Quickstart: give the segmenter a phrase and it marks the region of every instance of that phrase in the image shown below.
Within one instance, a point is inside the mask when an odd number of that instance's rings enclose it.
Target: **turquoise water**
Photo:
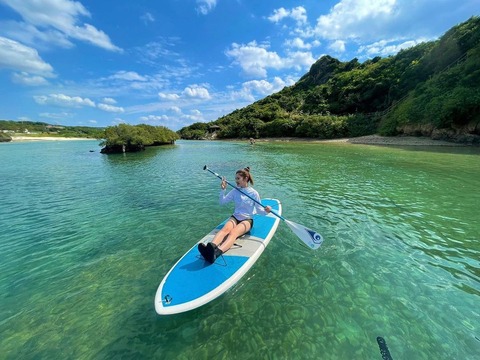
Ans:
[[[0,144],[1,205],[0,209],[0,357],[7,359],[205,359],[382,359],[375,338],[382,335],[394,359],[476,359],[480,353],[480,149],[463,148],[401,148],[340,144],[286,143],[194,142],[179,141],[176,145],[123,155],[101,155],[96,141],[38,142]],[[231,212],[231,208],[217,205],[219,180],[201,168],[205,165],[232,180],[235,169],[250,165],[260,195],[281,199],[285,218],[319,231],[326,240],[317,252],[306,248],[283,223],[258,262],[236,286],[219,299],[185,314],[161,317],[154,312],[153,297],[162,278],[183,253]]]

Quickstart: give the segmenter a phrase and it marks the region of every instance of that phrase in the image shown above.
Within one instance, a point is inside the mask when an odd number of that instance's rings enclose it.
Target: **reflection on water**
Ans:
[[[342,144],[281,143],[191,142],[179,141],[176,145],[152,149],[140,153],[113,155],[88,152],[96,143],[82,142],[4,144],[0,146],[2,193],[0,205],[0,333],[0,347],[7,358],[203,358],[380,359],[376,336],[385,338],[394,359],[474,359],[480,352],[480,314],[477,309],[480,295],[480,224],[478,220],[480,154],[471,148],[410,149]],[[281,199],[285,217],[320,232],[326,241],[316,253],[305,247],[285,225],[280,226],[266,251],[247,275],[224,296],[196,310],[176,316],[158,317],[153,310],[153,298],[158,284],[177,259],[216,224],[230,214],[231,208],[218,206],[219,179],[202,170],[204,165],[233,181],[234,171],[250,165],[260,196]]]

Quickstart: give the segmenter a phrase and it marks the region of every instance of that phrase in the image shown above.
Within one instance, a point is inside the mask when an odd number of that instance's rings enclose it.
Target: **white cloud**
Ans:
[[[242,86],[244,90],[248,90],[250,92],[255,92],[262,95],[269,95],[273,93],[282,90],[286,86],[293,85],[292,79],[286,82],[279,77],[275,77],[272,83],[265,80],[256,80],[245,82]]]
[[[289,68],[293,68],[299,70],[309,68],[317,59],[314,58],[311,52],[307,52],[298,51],[294,52],[290,52],[289,51],[288,56],[284,61],[284,67]]]
[[[116,100],[112,98],[106,97],[107,98],[103,98],[102,101],[107,104],[116,104],[117,102]]]
[[[61,94],[51,94],[47,96],[43,95],[38,95],[33,97],[36,102],[41,105],[53,105],[69,107],[85,107],[83,106],[91,107],[95,107],[95,103],[91,100],[87,98],[83,98],[76,96],[72,97],[67,95]]]
[[[41,58],[36,50],[13,40],[2,37],[0,37],[0,67],[42,76],[47,77],[54,77],[52,66],[41,59]]]
[[[48,82],[44,77],[36,75],[31,75],[25,72],[20,72],[22,73],[14,73],[12,76],[12,81],[15,83],[30,86],[37,86],[44,85],[48,84]]]
[[[283,19],[288,17],[289,15],[289,11],[282,7],[278,9],[275,9],[273,15],[269,16],[268,19],[272,22],[277,23],[281,21]]]
[[[123,50],[113,44],[108,36],[102,31],[89,24],[81,22],[80,17],[91,17],[87,9],[79,2],[68,0],[0,0],[19,14],[26,23],[44,31],[50,31],[53,29],[66,37],[88,42],[96,46],[112,51],[121,51]]]
[[[143,122],[151,122],[168,121],[169,119],[169,117],[165,115],[146,115],[148,116],[143,116],[138,119]]]
[[[158,93],[159,98],[163,100],[177,100],[181,97],[179,95],[172,93]]]
[[[186,87],[183,92],[183,95],[190,98],[206,99],[210,99],[210,95],[208,90],[207,88],[196,85],[193,85]]]
[[[144,62],[152,66],[159,62],[159,59],[174,59],[176,63],[183,60],[178,59],[179,54],[170,49],[175,47],[179,39],[172,37],[170,38],[161,38],[157,41],[147,43],[146,45],[134,48],[135,51],[138,55],[142,62]]]
[[[102,110],[107,112],[118,113],[122,113],[125,111],[123,107],[119,107],[107,104],[101,103],[97,105],[98,108]]]
[[[141,16],[141,20],[146,24],[150,23],[151,22],[155,22],[155,18],[154,17],[151,13],[147,12]]]
[[[338,53],[342,53],[345,52],[345,41],[339,40],[335,40],[331,45],[330,43],[329,48]]]
[[[315,29],[315,33],[323,38],[335,40],[339,38],[361,38],[376,37],[380,34],[379,30],[389,22],[397,9],[397,0],[342,0],[334,6],[329,14],[320,16],[317,20],[317,24]]]
[[[102,31],[98,30],[93,26],[88,24],[84,24],[83,27],[76,26],[75,25],[67,35],[76,39],[85,41],[97,46],[111,51],[122,52],[122,49],[112,44],[110,38]]]
[[[312,48],[312,45],[308,43],[305,43],[302,39],[297,37],[293,39],[285,41],[285,46],[289,48],[296,48],[303,49],[307,49],[307,50]]]
[[[251,102],[255,101],[259,96],[264,97],[272,94],[281,90],[286,86],[290,86],[296,83],[296,79],[290,77],[284,80],[279,77],[275,77],[272,82],[265,80],[256,80],[248,81],[242,84],[241,90],[237,91],[232,91],[230,95],[235,100],[245,100]]]
[[[388,41],[384,40],[379,41],[372,44],[359,47],[358,52],[360,54],[368,56],[366,57],[379,56],[387,56],[398,53],[400,50],[409,48],[419,44],[419,43],[429,40],[425,40],[420,39],[416,40],[406,41],[399,44],[392,44]]]
[[[257,77],[267,77],[267,68],[272,68],[279,69],[283,67],[283,62],[279,55],[275,52],[268,51],[268,46],[259,46],[255,40],[245,45],[233,43],[230,49],[226,51],[226,55],[234,59],[234,62],[240,66],[246,75]]]
[[[63,112],[61,113],[40,113],[39,116],[46,118],[58,120],[72,117],[72,113]]]
[[[190,115],[186,114],[184,115],[183,115],[182,119],[185,119],[191,122],[203,122],[204,120],[203,116],[196,114],[194,114]]]
[[[143,82],[148,80],[146,78],[133,71],[118,71],[118,72],[111,76],[110,75],[110,79],[118,80],[135,81],[139,81]]]
[[[293,10],[288,10],[282,7],[278,9],[275,9],[273,14],[267,18],[272,22],[277,23],[287,18],[291,18],[296,21],[297,25],[301,25],[307,23],[307,16],[306,9],[301,6],[297,7],[292,9]]]
[[[196,0],[197,6],[197,11],[202,14],[205,15],[209,13],[215,8],[217,1],[218,0]]]
[[[269,68],[278,70],[291,68],[299,70],[309,67],[315,60],[310,52],[303,52],[299,51],[295,52],[288,52],[287,57],[283,58],[281,57],[275,52],[268,51],[268,45],[258,45],[254,40],[246,45],[241,45],[234,43],[230,49],[226,51],[226,55],[233,58],[235,63],[239,65],[247,76],[267,78],[267,70]]]
[[[25,45],[28,45],[40,50],[46,50],[53,46],[57,46],[63,48],[71,48],[75,45],[61,32],[54,29],[42,29],[42,32],[34,26],[25,22],[9,21],[0,21],[0,28],[5,36],[9,38],[17,41]]]

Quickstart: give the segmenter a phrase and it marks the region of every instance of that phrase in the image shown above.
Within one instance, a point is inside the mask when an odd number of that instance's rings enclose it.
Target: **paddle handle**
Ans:
[[[238,187],[232,184],[227,180],[225,178],[226,183],[246,196],[256,203],[264,208],[267,207],[263,205],[263,204],[244,192]],[[223,181],[225,179],[217,173],[216,173],[211,170],[205,165],[203,169],[206,170],[214,175]],[[271,210],[270,213],[271,213],[279,218],[284,221],[285,221],[285,218],[282,216],[278,214],[273,210]]]

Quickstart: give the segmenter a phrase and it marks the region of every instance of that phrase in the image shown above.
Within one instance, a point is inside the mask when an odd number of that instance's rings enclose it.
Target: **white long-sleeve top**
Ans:
[[[252,219],[254,214],[259,214],[263,215],[267,214],[264,208],[242,193],[238,189],[233,189],[227,195],[225,190],[221,190],[220,193],[219,201],[222,206],[232,201],[234,202],[235,206],[233,215],[237,220],[241,221],[247,219]],[[248,195],[259,202],[261,202],[260,197],[258,193],[254,188],[250,187],[242,188],[241,187],[241,191]]]

